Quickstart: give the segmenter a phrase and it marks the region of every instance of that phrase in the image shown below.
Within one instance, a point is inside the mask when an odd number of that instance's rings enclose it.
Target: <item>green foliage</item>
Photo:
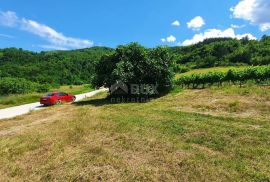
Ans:
[[[185,73],[191,70],[191,69],[184,65],[180,65],[176,64],[174,70],[176,73]]]
[[[193,74],[190,76],[184,76],[180,78],[177,82],[179,85],[185,86],[189,88],[191,84],[193,88],[197,88],[201,85],[204,89],[205,85],[210,85],[208,86],[215,84],[222,85],[222,83],[226,82],[239,83],[241,87],[241,85],[249,80],[253,80],[257,83],[262,83],[270,79],[270,66],[259,66],[257,67],[250,67],[244,70],[230,70],[226,73],[222,72],[211,72],[204,74]]]
[[[34,92],[37,86],[38,85],[30,81],[28,81],[22,78],[1,78],[0,83],[0,95],[17,94],[22,94]]]
[[[221,66],[235,66],[246,65],[253,66],[270,65],[270,36],[263,36],[261,40],[257,41],[250,41],[245,38],[241,40],[226,38],[209,39],[195,45],[182,47],[162,48],[149,49],[134,43],[124,46],[119,46],[116,50],[104,47],[95,47],[71,51],[53,51],[37,53],[14,48],[0,49],[0,80],[6,77],[13,78],[23,78],[37,84],[35,91],[42,92],[48,90],[48,84],[54,87],[64,85],[78,85],[87,84],[93,82],[95,86],[109,86],[119,80],[130,83],[149,83],[158,84],[163,87],[171,87],[173,71],[183,73],[195,68],[207,68]],[[220,75],[216,73],[212,73],[212,78],[213,82],[222,84],[224,82],[219,80]],[[194,78],[194,86],[199,83],[204,84],[204,79],[197,75]],[[244,82],[246,77],[237,76],[233,73],[237,82]],[[260,83],[263,79],[261,78],[256,80]],[[162,90],[166,88],[158,88]]]
[[[24,78],[28,80],[42,84],[61,85],[72,85],[70,84],[78,85],[90,82],[93,77],[95,64],[98,62],[101,56],[106,54],[112,52],[112,49],[103,47],[95,47],[91,48],[72,51],[58,51],[44,52],[36,53],[20,49],[12,48],[4,49],[0,49],[0,77],[9,77]]]
[[[36,91],[39,93],[42,93],[49,92],[51,86],[48,84],[41,84],[37,85]]]
[[[188,46],[182,47],[174,47],[170,49],[175,56],[178,64],[183,64],[191,68],[207,68],[217,66],[229,66],[250,65],[254,66],[259,65],[266,65],[270,64],[270,36],[264,36],[261,40],[257,41],[253,40],[249,40],[245,38],[241,40],[234,39],[228,38],[219,38],[209,39],[195,45]]]
[[[4,77],[6,78],[1,78],[0,83],[0,95],[20,94],[23,94],[35,92],[41,93],[48,92],[50,88],[50,85],[46,84],[40,84],[32,82],[22,78],[14,78]]]
[[[98,87],[102,86],[109,87],[117,81],[121,81],[130,84],[158,84],[158,91],[164,91],[167,89],[172,87],[173,79],[173,71],[174,65],[172,57],[169,52],[167,48],[162,47],[158,47],[154,49],[148,49],[136,43],[132,43],[125,46],[119,46],[113,54],[107,55],[103,57],[96,67],[96,76],[93,82],[94,86]]]

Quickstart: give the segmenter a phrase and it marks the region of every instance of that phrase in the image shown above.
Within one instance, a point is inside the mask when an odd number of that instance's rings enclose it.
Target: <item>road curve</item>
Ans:
[[[42,109],[44,109],[40,103],[38,102],[34,103],[32,103],[18,106],[2,109],[0,109],[0,120],[3,119],[7,119],[15,117],[21,115],[29,113],[31,111]],[[103,92],[108,90],[106,89],[100,89],[98,90],[82,94],[76,95],[76,100],[75,102],[79,101],[85,98],[91,97],[97,94],[98,93]]]

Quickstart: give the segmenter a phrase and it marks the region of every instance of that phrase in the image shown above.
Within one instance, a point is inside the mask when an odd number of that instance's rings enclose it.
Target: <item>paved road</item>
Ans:
[[[15,117],[21,115],[29,113],[31,111],[42,109],[44,109],[40,103],[38,102],[35,103],[27,104],[4,109],[0,109],[0,120],[2,119],[6,119]],[[75,102],[79,101],[85,98],[91,97],[98,93],[108,90],[106,89],[101,89],[99,90],[98,90],[82,94],[76,95],[76,100]]]

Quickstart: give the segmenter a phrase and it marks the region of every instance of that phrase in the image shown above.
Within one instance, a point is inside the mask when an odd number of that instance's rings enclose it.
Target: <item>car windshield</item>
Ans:
[[[49,93],[45,96],[53,96],[54,94],[53,93]]]
[[[59,95],[57,96],[67,96],[68,94],[61,92],[57,94]]]

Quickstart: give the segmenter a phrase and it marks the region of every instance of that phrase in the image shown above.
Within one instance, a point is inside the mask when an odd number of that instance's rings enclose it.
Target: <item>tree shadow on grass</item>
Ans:
[[[96,106],[112,105],[121,104],[127,104],[134,103],[143,104],[148,103],[158,98],[162,97],[163,96],[153,97],[131,97],[123,96],[113,97],[109,96],[105,98],[101,98],[86,100],[73,103],[74,105],[79,106],[91,105]]]
[[[166,96],[171,90],[166,90],[168,91],[164,91],[164,92],[157,95],[150,95],[152,96],[146,95],[137,95],[123,94],[109,95],[106,97],[99,98],[87,100],[80,101],[73,103],[74,105],[79,106],[83,106],[87,105],[98,106],[110,105],[123,104],[127,104],[134,103],[143,104],[148,103],[159,98]],[[176,90],[175,92],[179,93],[179,92],[183,90]]]
[[[110,99],[106,98],[100,98],[98,99],[94,99],[82,101],[77,102],[73,103],[73,105],[80,106],[90,105],[97,106],[102,106],[112,104],[114,103],[111,103]]]

